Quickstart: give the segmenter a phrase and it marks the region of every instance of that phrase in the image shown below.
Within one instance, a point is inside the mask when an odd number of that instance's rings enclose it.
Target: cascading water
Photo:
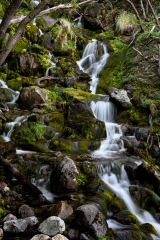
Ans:
[[[121,126],[114,122],[117,114],[117,110],[115,105],[110,101],[108,96],[99,95],[100,100],[91,102],[91,108],[96,118],[100,120],[105,122],[106,130],[106,139],[101,142],[100,148],[92,153],[92,156],[107,158],[111,157],[113,153],[117,153],[125,151],[123,141],[119,138],[121,138],[122,134]],[[98,172],[102,179],[111,189],[115,194],[123,200],[126,206],[132,213],[136,215],[140,224],[149,223],[153,225],[158,233],[158,237],[156,236],[151,236],[156,240],[160,239],[160,226],[158,222],[154,219],[150,213],[146,211],[139,208],[133,201],[129,193],[129,188],[130,184],[127,175],[122,165],[120,177],[111,171],[111,164],[105,168],[97,163]],[[90,84],[90,89],[94,95],[96,92],[96,88],[99,80],[98,75],[103,68],[106,63],[109,56],[107,49],[104,44],[94,40],[86,46],[83,54],[82,59],[77,62],[78,65],[81,70],[89,74],[90,74],[92,80]],[[107,220],[107,222],[110,228],[112,228],[116,230],[133,228],[133,226],[123,225],[111,219]]]
[[[106,139],[101,142],[101,144],[100,148],[92,153],[93,156],[97,156],[110,157],[112,153],[114,153],[121,152],[125,150],[124,147],[123,142],[120,138],[122,135],[121,126],[115,123],[113,123],[117,114],[116,106],[111,102],[109,101],[109,97],[107,96],[99,96],[103,99],[101,100],[96,102],[92,101],[91,104],[91,108],[96,118],[100,120],[105,122],[106,130]],[[96,88],[99,80],[98,76],[104,67],[109,57],[109,55],[107,51],[107,48],[105,44],[94,39],[93,39],[91,43],[88,44],[84,50],[83,56],[82,56],[81,60],[77,61],[79,68],[83,71],[87,73],[91,76],[90,90],[94,95],[96,92]]]
[[[96,88],[99,80],[98,76],[99,74],[102,70],[106,63],[108,58],[109,58],[109,54],[108,54],[106,45],[101,42],[97,41],[98,40],[93,39],[91,43],[88,44],[84,50],[83,56],[82,56],[81,60],[77,61],[77,63],[80,69],[81,70],[89,74],[90,75],[92,80],[90,85],[90,89],[93,94],[97,93],[96,92]]]
[[[98,172],[103,181],[107,184],[116,195],[123,200],[128,210],[130,210],[137,217],[140,224],[149,223],[153,225],[156,230],[158,234],[158,237],[154,236],[153,238],[157,240],[160,239],[160,225],[154,218],[150,213],[145,210],[139,208],[132,199],[129,192],[129,186],[131,186],[126,172],[123,164],[121,167],[119,176],[116,175],[112,169],[114,168],[114,164],[112,162],[112,166],[111,164],[107,164],[106,166],[100,165],[97,166],[98,170]],[[111,220],[107,220],[107,222],[110,228],[116,229],[120,229],[130,227],[128,226],[119,224],[119,223],[115,221],[110,219]]]

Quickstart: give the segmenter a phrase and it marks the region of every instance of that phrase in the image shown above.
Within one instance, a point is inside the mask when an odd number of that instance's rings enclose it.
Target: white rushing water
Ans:
[[[99,165],[98,168],[98,172],[102,179],[111,189],[117,196],[123,200],[128,210],[130,211],[137,217],[140,224],[148,223],[152,224],[155,228],[158,234],[158,237],[155,236],[154,239],[160,239],[160,225],[149,212],[146,211],[137,206],[130,195],[129,190],[129,186],[131,186],[131,185],[126,172],[124,168],[124,165],[122,165],[119,177],[112,171],[111,166],[112,165],[109,165],[105,167],[103,165]],[[119,229],[126,228],[126,226],[119,223],[113,220],[109,220],[108,223],[110,228]]]
[[[56,65],[52,60],[52,56],[49,51],[50,66],[51,65],[46,71],[45,74],[46,77],[50,76],[49,75],[49,70],[52,69],[56,67]]]
[[[90,75],[92,80],[90,85],[90,89],[93,94],[97,93],[96,92],[96,88],[99,80],[98,76],[100,72],[101,72],[107,61],[109,57],[109,55],[107,51],[107,48],[105,44],[94,39],[89,43],[84,50],[83,56],[82,56],[81,60],[77,61],[77,63],[80,69],[81,70]]]

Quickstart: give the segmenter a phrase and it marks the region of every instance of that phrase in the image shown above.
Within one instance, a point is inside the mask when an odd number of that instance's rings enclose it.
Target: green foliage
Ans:
[[[44,139],[44,129],[43,125],[38,123],[32,122],[29,123],[31,131],[34,133],[35,137],[37,140],[41,140]]]
[[[77,184],[77,185],[82,186],[84,186],[86,183],[86,177],[83,173],[79,173],[77,176],[76,180]]]

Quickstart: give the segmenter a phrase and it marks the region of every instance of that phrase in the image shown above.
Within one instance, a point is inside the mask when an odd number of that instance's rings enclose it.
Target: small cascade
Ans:
[[[78,17],[74,20],[75,23],[76,21],[76,23],[79,28],[83,28],[82,19],[82,15]]]
[[[116,153],[121,152],[125,150],[124,147],[123,141],[119,138],[122,136],[122,132],[121,127],[119,124],[113,122],[117,114],[117,109],[115,105],[111,102],[109,101],[109,97],[107,96],[102,100],[104,101],[98,101],[96,102],[92,101],[91,104],[91,108],[96,118],[100,120],[105,122],[106,132],[106,139],[101,142],[100,148],[92,153],[92,156],[105,157],[111,157],[113,153]]]
[[[52,69],[56,67],[56,65],[52,60],[52,53],[51,55],[49,51],[49,57],[51,66],[46,70],[45,75],[47,78],[49,75],[49,70]]]
[[[98,76],[100,72],[101,72],[107,61],[109,57],[109,55],[107,51],[107,48],[105,44],[94,39],[93,39],[91,43],[88,44],[84,50],[83,56],[82,56],[81,60],[77,61],[77,63],[80,69],[81,70],[86,73],[88,73],[91,77],[92,80],[90,84],[90,89],[93,94],[97,93],[96,92],[96,88],[99,80]]]
[[[5,123],[5,129],[3,133],[2,134],[2,138],[7,142],[11,140],[11,136],[14,129],[14,126],[17,124],[20,126],[22,122],[26,120],[28,118],[25,116],[20,116],[16,118],[14,122],[9,122]]]
[[[132,199],[129,192],[129,186],[131,186],[126,172],[123,164],[120,168],[115,164],[111,163],[113,164],[108,164],[104,166],[102,165],[97,166],[98,172],[101,178],[111,189],[117,196],[123,200],[128,210],[132,212],[138,219],[140,224],[149,223],[154,226],[157,232],[159,237],[155,237],[154,239],[160,239],[160,225],[154,218],[150,213],[145,210],[139,208]],[[115,221],[110,219],[111,220],[107,220],[107,222],[110,228],[119,229],[125,228],[129,228],[132,226],[125,226]]]
[[[1,79],[0,80],[0,88],[6,89],[5,90],[6,94],[7,92],[8,97],[10,100],[10,101],[5,103],[4,106],[4,108],[9,109],[9,108],[13,109],[17,109],[18,107],[18,106],[16,102],[18,99],[20,93],[18,92],[20,91],[13,91],[12,89],[8,88],[8,87],[5,82]]]
[[[51,194],[50,187],[50,179],[51,171],[49,171],[49,167],[47,164],[46,166],[42,166],[39,168],[37,168],[36,177],[37,178],[32,178],[31,180],[34,185],[39,188],[48,201],[53,202],[54,200],[57,196],[58,195],[56,195],[52,193]],[[46,173],[47,174],[42,174],[42,171],[45,171]]]

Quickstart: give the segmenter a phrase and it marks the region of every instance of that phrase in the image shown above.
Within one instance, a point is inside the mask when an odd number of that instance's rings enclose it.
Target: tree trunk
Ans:
[[[2,164],[14,177],[22,182],[22,184],[24,184],[29,192],[30,192],[32,196],[36,197],[40,202],[46,202],[47,200],[40,190],[27,179],[26,178],[26,177],[21,174],[8,160],[1,157],[0,158],[0,164]]]
[[[11,51],[15,43],[17,42],[21,35],[23,31],[23,30],[27,24],[35,18],[38,14],[39,13],[46,7],[46,5],[50,4],[51,0],[43,0],[32,12],[21,21],[14,35],[8,42],[5,47],[0,54],[0,65],[2,65]]]
[[[19,8],[23,0],[13,0],[10,5],[7,9],[0,25],[0,39],[2,38],[6,31],[9,25],[11,20],[15,13]]]

